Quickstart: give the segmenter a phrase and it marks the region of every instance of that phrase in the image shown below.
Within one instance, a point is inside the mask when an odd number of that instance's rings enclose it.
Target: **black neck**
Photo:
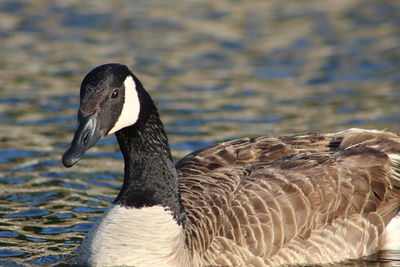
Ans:
[[[114,203],[127,207],[141,208],[147,206],[161,205],[169,209],[173,212],[175,218],[179,224],[184,223],[184,211],[180,199],[177,174],[172,159],[167,137],[162,123],[159,118],[158,112],[151,100],[147,107],[145,119],[141,114],[141,120],[134,125],[123,129],[116,133],[117,139],[124,158],[125,167],[124,170],[124,179],[122,187]]]

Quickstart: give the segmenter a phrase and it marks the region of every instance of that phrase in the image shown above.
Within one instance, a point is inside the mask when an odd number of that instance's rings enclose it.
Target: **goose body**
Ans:
[[[78,249],[75,263],[96,266],[263,266],[333,263],[362,257],[383,249],[400,249],[400,138],[397,134],[374,130],[350,129],[338,133],[293,135],[274,138],[270,137],[245,138],[222,143],[193,152],[173,165],[167,138],[154,103],[139,81],[126,66],[118,64],[106,64],[93,69],[84,79],[81,86],[81,102],[78,114],[78,127],[70,146],[63,156],[63,164],[68,167],[73,165],[100,139],[115,132],[124,160],[124,181],[120,192],[112,205],[96,223]]]

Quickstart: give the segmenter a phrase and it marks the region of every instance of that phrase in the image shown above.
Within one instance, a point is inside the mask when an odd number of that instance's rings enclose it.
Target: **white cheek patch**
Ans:
[[[124,82],[125,90],[125,94],[123,107],[120,115],[114,126],[108,133],[109,135],[121,129],[134,124],[138,119],[139,114],[140,110],[140,104],[136,88],[136,84],[131,76],[128,76]]]

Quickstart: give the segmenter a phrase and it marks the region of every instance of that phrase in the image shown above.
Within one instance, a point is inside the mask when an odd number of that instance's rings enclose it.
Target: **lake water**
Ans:
[[[114,137],[105,140],[92,149],[74,168],[64,169],[59,159],[70,140],[74,129],[80,82],[84,75],[95,66],[109,62],[119,62],[129,65],[142,81],[157,103],[169,136],[175,160],[195,149],[221,141],[243,136],[276,135],[306,132],[330,132],[352,127],[386,129],[400,133],[400,1],[347,0],[325,1],[311,0],[251,1],[229,0],[152,1],[0,0],[0,265],[12,266],[53,265],[66,263],[66,258],[79,244],[95,220],[111,202],[119,190],[123,173],[121,157]],[[345,266],[400,266],[400,251],[376,254],[364,260],[349,263]]]

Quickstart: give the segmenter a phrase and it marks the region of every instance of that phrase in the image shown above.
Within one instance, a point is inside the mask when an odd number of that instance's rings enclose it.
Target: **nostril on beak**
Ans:
[[[89,139],[90,131],[87,131],[84,136],[83,140],[83,144],[86,144],[87,143]]]

